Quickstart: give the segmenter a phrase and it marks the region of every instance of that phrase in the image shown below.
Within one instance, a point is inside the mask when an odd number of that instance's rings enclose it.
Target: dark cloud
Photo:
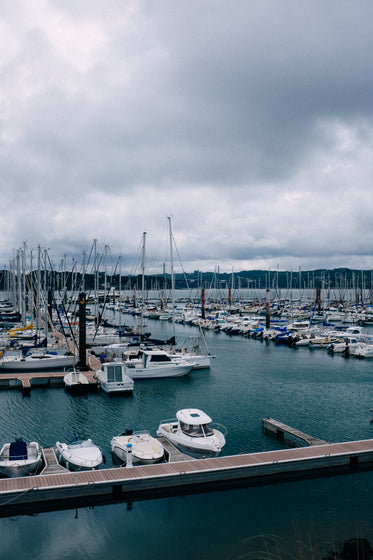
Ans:
[[[309,265],[324,266],[348,265],[358,261],[369,267],[373,233],[371,214],[373,79],[369,54],[373,46],[371,23],[373,8],[370,2],[317,3],[237,0],[232,5],[219,1],[188,2],[96,1],[37,2],[32,5],[20,0],[5,6],[1,16],[0,59],[0,190],[8,224],[3,215],[2,258],[24,241],[48,246],[59,255],[70,251],[77,256],[97,238],[110,245],[113,254],[135,255],[142,231],[148,231],[155,262],[164,260],[166,237],[166,215],[174,215],[175,234],[185,267],[210,268],[221,263],[230,268]]]

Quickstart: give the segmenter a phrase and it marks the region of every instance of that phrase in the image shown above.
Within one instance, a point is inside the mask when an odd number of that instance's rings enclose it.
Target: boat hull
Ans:
[[[78,441],[70,444],[56,442],[55,450],[56,456],[61,465],[65,466],[68,469],[74,471],[91,470],[95,469],[104,461],[100,449],[96,446],[95,446],[91,440],[86,440],[82,442]]]
[[[139,434],[124,435],[122,434],[111,439],[111,451],[121,462],[126,463],[127,461],[127,450],[126,448],[128,444],[132,444],[132,464],[153,464],[162,461],[164,457],[164,449],[161,443],[155,438],[146,433],[137,433]]]
[[[64,376],[64,380],[65,388],[70,394],[77,394],[81,395],[89,392],[90,386],[89,382],[86,376],[79,372],[69,372]]]
[[[167,365],[167,367],[162,366],[162,367],[152,366],[144,368],[134,367],[127,366],[127,375],[131,378],[135,380],[140,379],[153,379],[175,377],[180,377],[186,375],[190,372],[192,368],[192,363],[187,365]]]
[[[5,444],[2,448],[0,454],[0,473],[5,476],[11,478],[22,477],[36,472],[40,467],[42,463],[41,447],[35,442],[31,442],[27,447],[28,459],[17,459],[13,460],[9,459],[9,449],[11,444]]]
[[[3,358],[0,362],[0,372],[16,371],[23,372],[48,371],[61,369],[74,366],[75,358],[74,356],[62,356],[59,358],[53,356],[50,358],[25,358],[9,359]]]
[[[215,437],[208,442],[208,438],[188,437],[178,431],[172,432],[176,428],[176,424],[172,425],[168,424],[161,425],[158,428],[157,433],[158,437],[163,437],[179,449],[185,452],[195,458],[204,458],[215,457],[221,452],[222,448],[225,443],[225,439],[221,433],[214,430]]]

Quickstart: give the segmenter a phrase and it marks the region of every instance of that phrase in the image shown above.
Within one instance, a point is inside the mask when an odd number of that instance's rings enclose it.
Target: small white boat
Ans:
[[[150,464],[160,462],[164,456],[164,448],[158,439],[152,437],[148,431],[139,431],[132,433],[132,430],[125,430],[127,431],[112,438],[111,443],[111,452],[123,462],[126,462],[127,458],[127,445],[132,444],[132,460],[133,464]]]
[[[70,443],[62,443],[57,441],[55,447],[56,456],[59,462],[68,469],[73,471],[80,470],[92,470],[98,467],[103,461],[102,453],[99,447],[93,443],[92,439],[81,440],[76,435]]]
[[[176,419],[163,421],[160,424],[157,431],[158,437],[164,437],[173,444],[182,449],[192,456],[203,457],[209,457],[217,455],[222,449],[226,442],[224,433],[213,426],[211,418],[205,413],[198,409],[191,408],[179,410],[176,415]]]
[[[366,344],[360,341],[356,338],[350,336],[345,338],[343,341],[339,342],[332,343],[328,348],[328,353],[341,353],[347,356],[350,354],[354,354],[362,348],[366,346]]]
[[[171,359],[167,352],[160,350],[141,350],[141,360],[134,360],[126,362],[126,369],[127,375],[133,379],[149,379],[171,377],[177,377],[185,375],[189,373],[193,366],[193,364],[186,361],[182,360],[176,362]]]
[[[0,454],[0,472],[7,477],[20,477],[31,473],[35,473],[41,465],[42,461],[42,454],[40,446],[37,442],[31,442],[28,444],[21,439],[16,439],[16,441],[4,444],[1,449]]]
[[[100,386],[105,392],[110,394],[125,393],[133,393],[134,383],[132,378],[128,376],[126,365],[122,362],[109,362],[102,364],[102,369],[95,372],[94,376],[98,381]]]
[[[172,361],[176,363],[185,362],[192,365],[192,370],[206,369],[210,369],[211,365],[211,359],[214,357],[209,354],[201,354],[197,352],[188,351],[183,349],[179,350],[181,351],[168,352],[168,356],[170,357]]]
[[[89,390],[89,380],[82,372],[75,370],[72,371],[65,374],[63,380],[65,385],[65,389],[69,392],[74,394],[78,394],[87,393]]]
[[[361,346],[350,353],[354,356],[358,358],[365,358],[365,359],[369,358],[373,358],[373,344],[364,344],[366,345],[361,344]]]

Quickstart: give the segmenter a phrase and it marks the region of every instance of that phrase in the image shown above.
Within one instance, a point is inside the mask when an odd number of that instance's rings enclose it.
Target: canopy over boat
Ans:
[[[202,411],[194,408],[186,409],[179,410],[176,414],[177,419],[181,422],[187,424],[191,424],[198,425],[211,423],[212,419],[208,415]]]

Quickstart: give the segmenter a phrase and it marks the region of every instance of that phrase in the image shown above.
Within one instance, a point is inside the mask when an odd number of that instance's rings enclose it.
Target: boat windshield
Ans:
[[[187,424],[183,422],[180,422],[180,427],[182,431],[182,432],[191,437],[204,437],[213,435],[213,430],[210,424],[196,424],[198,425]]]

